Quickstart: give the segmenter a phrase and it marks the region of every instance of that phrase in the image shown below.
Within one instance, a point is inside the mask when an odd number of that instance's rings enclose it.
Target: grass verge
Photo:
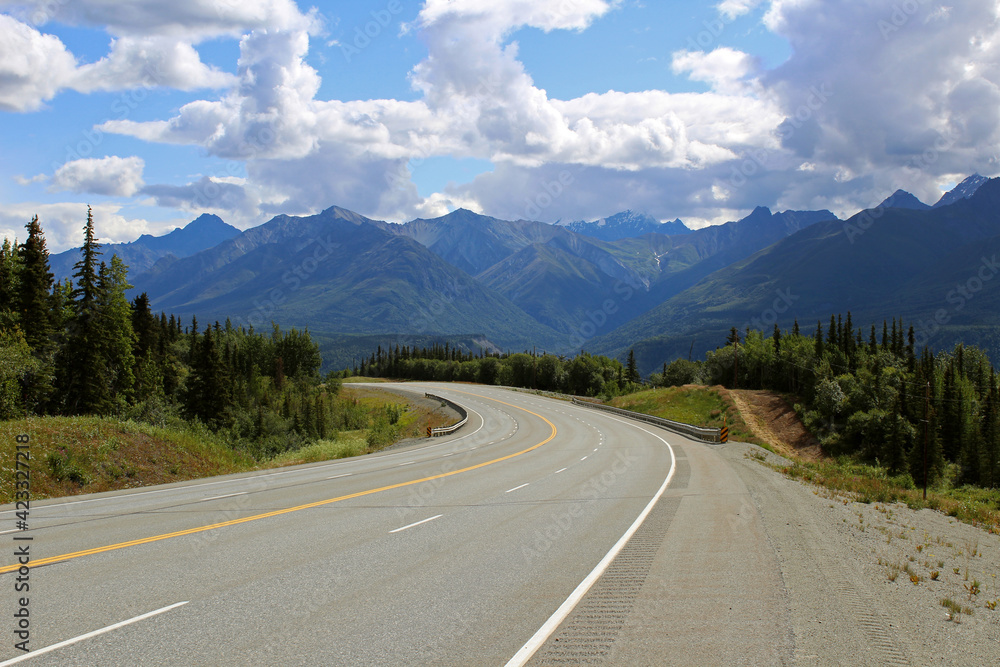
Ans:
[[[34,500],[143,487],[227,474],[346,458],[377,451],[406,438],[423,436],[428,426],[439,427],[451,422],[429,402],[410,402],[398,394],[360,388],[345,388],[345,394],[369,410],[373,420],[367,429],[338,432],[335,436],[266,460],[257,460],[228,446],[209,430],[195,426],[166,428],[133,421],[121,421],[108,417],[35,417],[0,422],[0,505],[14,500],[16,435],[27,434],[30,439],[31,495]]]
[[[844,498],[863,503],[904,503],[912,509],[932,509],[994,534],[1000,534],[1000,490],[971,487],[961,487],[945,489],[929,489],[925,501],[922,488],[917,489],[909,475],[890,475],[884,468],[856,462],[844,457],[835,460],[818,462],[794,462],[789,465],[766,464],[791,478],[798,479],[824,487]]]
[[[754,443],[773,452],[771,445],[758,439],[752,432],[735,406],[714,387],[700,387],[686,386],[654,389],[617,397],[608,403],[612,406],[705,428],[720,428],[725,424],[729,426],[731,440]]]

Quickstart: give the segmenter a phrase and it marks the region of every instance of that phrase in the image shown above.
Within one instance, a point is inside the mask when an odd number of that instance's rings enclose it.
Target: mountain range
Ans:
[[[147,292],[154,308],[207,322],[226,319],[259,329],[272,323],[309,328],[320,342],[327,368],[349,366],[366,344],[420,344],[447,340],[464,349],[535,349],[571,354],[581,349],[621,357],[634,348],[644,373],[678,356],[702,353],[723,343],[731,326],[789,327],[796,318],[807,332],[834,312],[852,312],[858,325],[896,316],[926,323],[925,337],[937,347],[959,339],[979,344],[1000,359],[1000,289],[993,297],[991,253],[1000,249],[1000,180],[969,178],[932,208],[901,190],[879,206],[842,221],[829,211],[771,211],[761,206],[741,220],[695,230],[629,211],[593,222],[554,224],[528,220],[506,221],[460,209],[442,217],[399,224],[377,221],[335,206],[310,217],[281,216],[241,233],[213,216],[204,216],[165,237],[143,237],[130,244],[104,247],[106,252],[132,253],[130,277],[135,293]],[[962,297],[951,292],[981,272],[979,289]],[[934,320],[941,309],[947,321]]]
[[[142,235],[135,241],[130,243],[102,245],[102,253],[109,258],[116,253],[128,265],[133,276],[150,269],[157,260],[170,255],[180,258],[189,256],[213,247],[225,240],[241,234],[240,230],[226,223],[216,215],[204,214],[184,227],[158,237],[146,234]],[[50,267],[55,279],[65,281],[73,275],[75,265],[80,259],[79,249],[73,249],[50,256]]]

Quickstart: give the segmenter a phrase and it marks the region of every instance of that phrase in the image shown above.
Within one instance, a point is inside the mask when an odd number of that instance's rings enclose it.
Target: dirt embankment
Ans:
[[[807,461],[817,461],[824,457],[819,443],[807,430],[790,404],[779,395],[765,391],[743,390],[731,390],[720,388],[720,393],[731,401],[755,435],[762,440],[772,445],[778,454]]]

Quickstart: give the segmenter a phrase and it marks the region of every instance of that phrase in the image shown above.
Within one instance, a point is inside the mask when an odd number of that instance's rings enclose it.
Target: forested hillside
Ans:
[[[977,348],[958,345],[951,351],[934,354],[929,347],[919,347],[914,327],[895,320],[865,330],[855,327],[849,315],[832,317],[826,327],[819,321],[811,335],[803,334],[796,323],[790,332],[775,328],[769,335],[754,329],[744,334],[732,328],[728,344],[708,353],[703,363],[680,359],[666,365],[651,378],[654,383],[668,386],[692,383],[716,384],[743,389],[767,389],[792,395],[808,428],[819,437],[827,454],[848,456],[884,467],[893,475],[909,475],[918,485],[923,483],[925,449],[929,483],[964,484],[1000,487],[1000,395],[996,373],[986,354]]]
[[[105,259],[95,238],[93,217],[88,211],[83,244],[71,281],[54,281],[49,268],[45,237],[37,217],[27,224],[27,240],[19,245],[6,240],[0,250],[0,420],[32,415],[85,415],[112,416],[155,424],[211,430],[231,446],[262,460],[321,439],[333,439],[338,431],[376,427],[381,440],[388,438],[401,415],[398,409],[381,412],[339,395],[340,381],[320,383],[320,352],[307,331],[282,331],[276,324],[261,332],[234,326],[228,321],[201,324],[194,316],[186,325],[173,315],[154,314],[145,293],[127,301],[128,269],[116,255]]]

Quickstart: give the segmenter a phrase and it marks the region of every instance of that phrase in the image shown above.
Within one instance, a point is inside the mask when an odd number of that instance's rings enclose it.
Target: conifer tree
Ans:
[[[21,266],[19,292],[19,302],[20,324],[28,343],[37,354],[42,354],[49,348],[52,325],[50,313],[50,294],[53,284],[53,277],[49,267],[49,257],[43,231],[36,215],[26,226],[28,237],[20,247]]]
[[[132,287],[127,281],[127,267],[117,255],[112,255],[110,267],[102,261],[98,276],[98,306],[97,329],[101,362],[100,372],[104,377],[105,386],[103,413],[115,407],[119,408],[132,399],[135,382],[134,370],[136,337],[132,325],[132,309],[126,297],[126,291]]]
[[[21,259],[18,251],[19,245],[5,238],[0,249],[0,317],[0,326],[7,324],[12,324],[18,319],[18,299],[21,270]]]
[[[81,248],[81,258],[74,266],[74,286],[71,294],[73,302],[73,317],[69,324],[68,340],[57,360],[56,376],[62,410],[71,414],[97,413],[108,402],[103,383],[102,364],[97,316],[98,288],[97,259],[100,254],[100,245],[95,235],[92,211],[88,206],[87,221],[84,228],[84,242]]]
[[[630,349],[630,350],[627,362],[626,377],[627,381],[636,383],[640,381],[640,375],[637,367],[637,363],[634,354],[634,350]]]
[[[159,353],[158,341],[161,334],[162,325],[151,312],[149,299],[147,294],[143,292],[132,301],[131,309],[132,328],[136,335],[135,356],[138,359],[145,357],[148,351]]]
[[[185,395],[185,410],[189,416],[196,417],[206,424],[215,425],[220,424],[229,405],[229,386],[219,350],[211,327],[207,327],[197,347],[197,356],[192,365],[191,373],[187,380]]]

